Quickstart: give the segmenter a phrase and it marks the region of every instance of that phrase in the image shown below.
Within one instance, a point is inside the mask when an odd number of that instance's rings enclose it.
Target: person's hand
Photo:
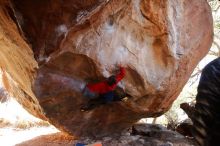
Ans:
[[[120,69],[122,67],[123,67],[125,66],[121,63],[116,63],[117,68]]]
[[[116,72],[120,72],[122,67],[122,64],[121,63],[117,63],[116,66],[115,70]]]

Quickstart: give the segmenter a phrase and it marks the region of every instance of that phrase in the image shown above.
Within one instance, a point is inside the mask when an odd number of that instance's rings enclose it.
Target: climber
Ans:
[[[120,66],[120,71],[117,75],[113,75],[108,78],[104,81],[96,83],[88,83],[84,89],[83,91],[83,95],[88,98],[94,101],[94,100],[98,100],[102,102],[103,103],[109,103],[113,101],[118,101],[119,99],[119,97],[115,94],[114,90],[116,87],[119,81],[121,81],[125,75],[125,68],[121,67]]]

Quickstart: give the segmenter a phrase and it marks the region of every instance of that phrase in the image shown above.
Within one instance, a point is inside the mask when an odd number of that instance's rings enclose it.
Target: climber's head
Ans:
[[[111,86],[115,84],[116,83],[116,79],[115,75],[110,76],[107,80],[107,84]]]

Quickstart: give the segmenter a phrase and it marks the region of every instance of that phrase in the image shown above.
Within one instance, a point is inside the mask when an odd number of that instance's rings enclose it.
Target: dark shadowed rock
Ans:
[[[77,143],[89,144],[96,143],[102,143],[103,146],[196,146],[192,139],[188,139],[181,135],[176,132],[175,132],[168,130],[164,127],[159,125],[145,124],[138,124],[133,126],[133,131],[128,131],[122,134],[115,137],[111,135],[107,137],[102,137],[104,138],[93,140],[95,139],[85,138],[85,137],[78,140],[74,140],[74,137],[68,136],[64,134],[60,133],[53,134],[44,136],[41,136],[25,142],[17,145],[19,146],[30,146],[28,145],[36,146],[40,145],[55,146],[60,146],[64,145],[67,146],[71,146]]]

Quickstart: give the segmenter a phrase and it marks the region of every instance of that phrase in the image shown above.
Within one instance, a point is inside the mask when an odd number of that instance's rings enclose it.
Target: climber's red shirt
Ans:
[[[103,94],[108,92],[114,90],[117,84],[121,79],[122,81],[122,79],[125,75],[125,68],[121,67],[120,68],[120,73],[116,75],[116,83],[112,85],[111,86],[107,84],[107,81],[105,81],[97,83],[91,84],[87,84],[87,88],[88,87],[90,91],[100,94]]]

